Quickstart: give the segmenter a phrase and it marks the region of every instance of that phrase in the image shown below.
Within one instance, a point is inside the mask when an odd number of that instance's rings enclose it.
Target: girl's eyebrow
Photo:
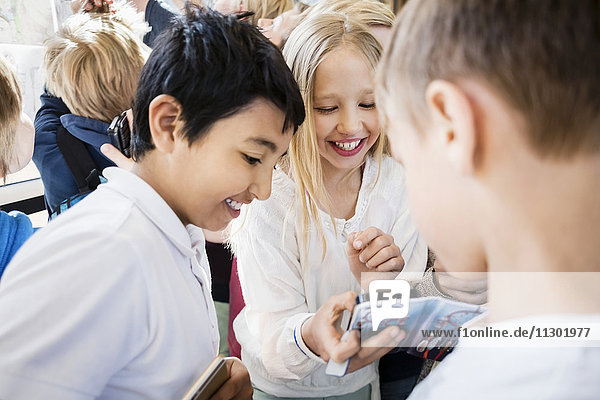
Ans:
[[[333,99],[337,98],[337,95],[333,94],[326,94],[322,95],[315,95],[314,97],[314,101],[321,101],[326,100]],[[371,88],[367,89],[364,89],[359,92],[359,96],[372,95],[374,94],[374,90]]]

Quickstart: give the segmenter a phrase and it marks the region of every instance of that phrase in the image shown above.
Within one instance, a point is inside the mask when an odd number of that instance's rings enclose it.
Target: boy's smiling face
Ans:
[[[223,229],[234,218],[240,215],[239,209],[243,203],[249,203],[255,199],[264,200],[270,196],[272,175],[275,165],[287,149],[292,136],[292,130],[281,133],[285,117],[283,111],[264,99],[256,99],[245,108],[229,117],[218,120],[203,137],[190,145],[175,130],[174,139],[166,144],[158,136],[152,135],[158,150],[168,148],[167,153],[158,151],[161,159],[159,168],[152,168],[154,177],[150,177],[144,172],[143,176],[165,200],[184,224],[191,224],[214,231]],[[170,124],[165,118],[161,124]]]

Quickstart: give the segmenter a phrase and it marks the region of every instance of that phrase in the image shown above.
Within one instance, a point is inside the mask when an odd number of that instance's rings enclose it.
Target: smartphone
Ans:
[[[208,367],[194,383],[183,397],[182,400],[207,400],[211,398],[225,382],[229,379],[229,375],[226,364],[227,359],[223,356],[219,356],[214,359]]]
[[[131,136],[128,119],[127,120],[126,110],[113,119],[107,130],[107,133],[111,141],[111,144],[121,151],[126,157],[131,158]]]

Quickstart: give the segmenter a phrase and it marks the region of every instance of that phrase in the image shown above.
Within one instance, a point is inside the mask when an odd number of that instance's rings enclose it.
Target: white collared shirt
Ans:
[[[234,328],[242,349],[242,358],[250,373],[254,385],[269,394],[285,397],[318,397],[340,395],[353,392],[377,379],[376,365],[372,364],[358,371],[339,378],[326,375],[324,361],[308,349],[299,333],[302,323],[315,312],[333,295],[352,290],[358,293],[361,288],[349,269],[346,254],[346,238],[348,234],[374,226],[393,236],[405,261],[404,272],[423,273],[426,264],[427,249],[411,220],[406,197],[403,168],[388,157],[383,158],[380,172],[378,162],[368,157],[365,167],[354,216],[348,220],[335,219],[337,237],[329,215],[320,210],[327,247],[323,261],[321,241],[314,228],[309,233],[307,247],[309,252],[304,252],[304,239],[300,207],[294,200],[295,183],[281,170],[275,170],[271,197],[265,201],[256,201],[242,209],[242,215],[231,224],[232,242],[237,258],[239,276],[246,306],[235,321]]]
[[[217,354],[219,340],[215,310],[211,297],[210,271],[204,248],[204,239],[201,229],[190,225],[186,228],[164,201],[146,182],[131,173],[115,168],[107,168],[103,173],[109,181],[33,236],[20,250],[9,265],[0,283],[0,399],[171,399],[180,398]]]

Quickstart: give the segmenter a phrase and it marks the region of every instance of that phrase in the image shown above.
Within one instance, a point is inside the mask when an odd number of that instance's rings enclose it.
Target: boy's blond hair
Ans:
[[[450,1],[420,0],[407,2],[400,14],[389,49],[379,67],[380,71],[377,79],[379,104],[387,116],[394,115],[394,111],[407,112],[408,116],[420,130],[426,126],[425,90],[428,84],[437,79],[457,82],[463,79],[476,79],[490,85],[509,105],[520,113],[525,122],[528,142],[540,156],[567,157],[581,151],[600,151],[600,53],[598,32],[599,6],[598,0],[565,1],[479,0],[456,0]]]
[[[284,160],[284,165],[293,175],[296,186],[296,198],[303,200],[308,193],[308,201],[301,201],[303,230],[306,244],[312,216],[322,241],[324,255],[326,247],[319,210],[319,204],[327,211],[333,220],[331,199],[325,188],[321,161],[313,118],[313,99],[316,71],[319,65],[330,52],[346,47],[360,53],[374,72],[382,52],[381,44],[370,32],[368,26],[355,17],[339,13],[326,13],[308,17],[293,31],[283,51],[284,56],[297,81],[305,103],[306,119],[292,139],[289,150],[288,159]],[[383,154],[387,151],[387,140],[382,133],[369,151],[380,163]]]
[[[5,178],[9,171],[9,167],[12,160],[15,143],[15,134],[20,117],[22,108],[22,97],[15,72],[6,59],[0,55],[0,148],[0,178]]]
[[[258,23],[258,19],[264,18],[273,19],[285,12],[292,9],[294,6],[293,0],[246,0],[246,9],[255,13],[256,14],[248,18],[248,22],[249,22],[255,25]]]
[[[150,50],[142,43],[141,36],[148,29],[141,16],[131,6],[124,4],[117,4],[114,12],[102,13],[79,13],[68,18],[55,36],[46,41],[45,63],[47,87],[50,92],[63,100],[72,113],[85,117],[107,122],[132,105],[142,67]]]

